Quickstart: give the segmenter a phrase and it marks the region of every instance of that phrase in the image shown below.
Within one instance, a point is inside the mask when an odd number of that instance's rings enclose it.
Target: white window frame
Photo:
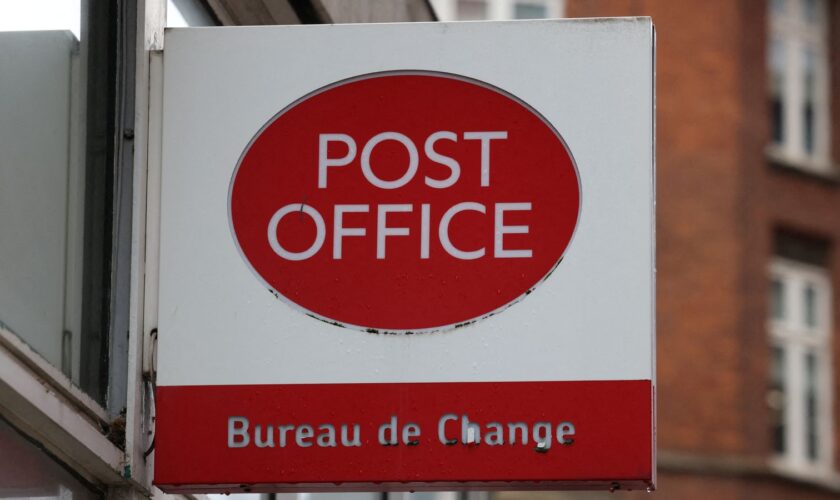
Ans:
[[[828,37],[828,0],[815,0],[817,9],[816,22],[808,22],[804,14],[804,0],[778,0],[784,7],[783,14],[777,14],[772,7],[773,0],[767,0],[768,31],[767,44],[767,72],[771,71],[771,44],[774,39],[781,40],[785,46],[783,69],[784,86],[782,96],[782,110],[783,120],[782,141],[779,145],[771,140],[766,151],[770,157],[785,165],[816,173],[831,174],[833,169],[830,157],[831,128],[830,105],[830,51]],[[810,154],[805,150],[804,131],[804,122],[801,111],[805,96],[804,74],[805,60],[803,53],[805,48],[811,49],[815,56],[814,151]]]
[[[833,360],[831,355],[832,307],[831,283],[826,269],[783,258],[775,258],[770,267],[771,282],[778,279],[783,285],[782,303],[785,310],[782,318],[773,318],[772,303],[768,322],[769,344],[784,349],[783,377],[785,388],[785,401],[783,419],[785,425],[784,452],[775,454],[770,463],[779,470],[800,477],[815,479],[829,479],[834,475],[833,464],[834,443],[832,382],[833,378]],[[805,352],[814,352],[818,368],[816,381],[817,403],[817,460],[810,460],[807,455],[806,428],[806,383]],[[815,290],[816,326],[808,326],[805,318],[804,293],[807,285]]]
[[[74,472],[90,482],[111,485],[125,485],[129,483],[120,473],[122,469],[124,455],[101,431],[110,422],[107,412],[89,396],[71,382],[67,376],[37,353],[15,334],[0,325],[0,415],[15,427],[37,441],[53,455],[73,468]]]
[[[546,6],[547,18],[559,18],[565,15],[566,0],[484,0],[487,6],[487,15],[486,20],[514,20],[515,4],[522,3]],[[457,6],[458,0],[431,0],[432,5],[440,20],[443,21],[457,21]]]

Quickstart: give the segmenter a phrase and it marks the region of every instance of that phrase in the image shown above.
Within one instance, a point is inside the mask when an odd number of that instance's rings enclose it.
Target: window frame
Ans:
[[[778,470],[800,477],[815,479],[828,479],[834,474],[833,380],[832,333],[832,290],[828,269],[776,256],[769,267],[769,281],[772,295],[772,283],[777,280],[783,283],[783,307],[787,307],[787,313],[780,318],[774,317],[773,300],[771,295],[767,324],[768,347],[778,347],[783,350],[785,358],[783,366],[784,398],[784,452],[774,451],[770,463]],[[809,352],[815,355],[818,368],[815,382],[817,401],[816,428],[817,457],[814,461],[808,458],[806,401],[806,373],[804,357]],[[807,285],[815,290],[816,318],[815,325],[808,325],[804,314],[803,295]]]
[[[547,18],[559,18],[564,17],[566,8],[566,0],[484,0],[486,5],[486,16],[484,20],[514,20],[515,4],[522,3],[536,5],[542,5],[546,7]],[[431,0],[435,11],[441,21],[458,21],[457,12],[457,8],[458,0]]]
[[[772,45],[774,40],[783,41],[785,49],[782,70],[783,83],[781,108],[782,120],[782,139],[778,144],[769,136],[766,151],[769,158],[780,164],[813,173],[827,175],[836,174],[831,158],[831,81],[828,13],[830,8],[827,0],[817,0],[816,22],[810,24],[804,17],[804,0],[779,0],[785,8],[782,14],[776,13],[772,6],[773,0],[767,0],[767,14],[766,68],[768,81],[772,76]],[[804,137],[805,125],[801,114],[805,99],[804,69],[805,58],[803,53],[805,49],[812,49],[815,59],[814,122],[813,153],[806,152]],[[770,91],[768,82],[768,101],[770,98]]]
[[[33,350],[13,332],[0,327],[0,416],[12,425],[39,443],[60,461],[66,464],[88,482],[102,484],[125,484],[126,480],[118,473],[124,461],[124,453],[109,440],[103,429],[107,429],[110,422],[106,411],[94,400],[71,382],[61,370],[51,364]]]

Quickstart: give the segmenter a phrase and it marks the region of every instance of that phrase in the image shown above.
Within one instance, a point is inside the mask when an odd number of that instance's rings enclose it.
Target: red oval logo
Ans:
[[[274,294],[320,320],[368,331],[415,332],[445,330],[492,315],[525,296],[557,267],[571,239],[578,217],[580,202],[579,180],[573,160],[560,135],[534,110],[510,94],[482,82],[450,74],[430,72],[376,73],[333,84],[307,95],[273,117],[247,146],[231,180],[229,206],[232,234],[247,263]]]

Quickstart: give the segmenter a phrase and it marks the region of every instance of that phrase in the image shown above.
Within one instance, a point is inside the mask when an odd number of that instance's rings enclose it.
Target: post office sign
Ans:
[[[648,18],[600,20],[178,29],[166,31],[163,72],[159,324],[155,483],[168,492],[416,490],[421,489],[643,489],[655,486],[653,28]]]

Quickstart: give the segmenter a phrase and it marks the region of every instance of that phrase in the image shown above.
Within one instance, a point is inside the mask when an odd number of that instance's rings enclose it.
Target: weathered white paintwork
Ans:
[[[588,380],[655,379],[653,354],[654,330],[653,28],[649,18],[603,20],[451,23],[168,29],[164,57],[158,385],[269,384],[364,382]],[[559,268],[529,296],[498,315],[446,333],[415,335],[377,335],[333,326],[311,318],[273,297],[253,275],[236,249],[228,223],[227,196],[232,173],[244,148],[268,119],[295,100],[327,84],[358,75],[387,70],[428,70],[454,73],[487,82],[517,96],[545,116],[566,140],[579,170],[582,196],[578,227]]]

